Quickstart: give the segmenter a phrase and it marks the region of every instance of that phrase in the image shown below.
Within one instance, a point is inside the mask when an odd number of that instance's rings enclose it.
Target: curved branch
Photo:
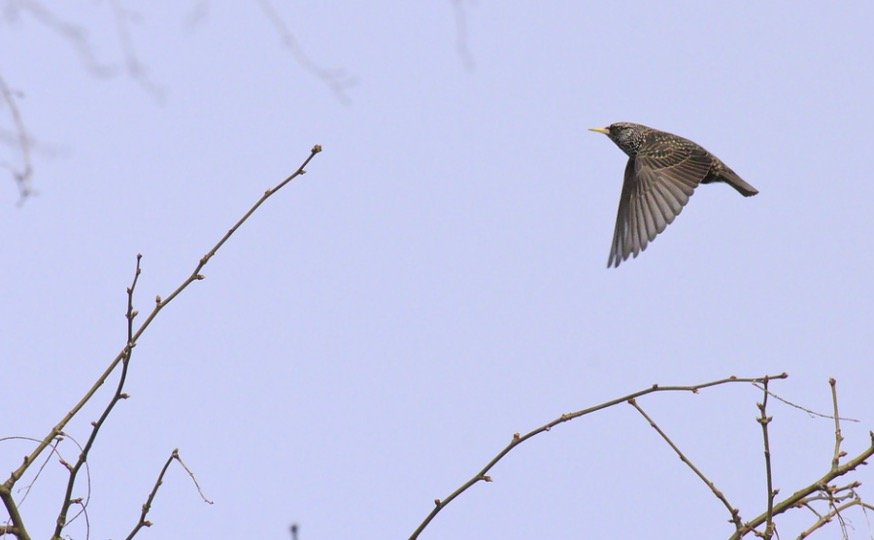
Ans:
[[[510,442],[475,475],[443,499],[434,499],[435,506],[410,536],[410,540],[415,540],[443,508],[472,486],[481,481],[490,482],[492,478],[487,475],[488,471],[516,447],[527,440],[560,424],[645,395],[657,392],[686,392],[697,393],[702,389],[732,383],[761,383],[766,380],[783,379],[787,378],[788,374],[782,373],[778,375],[750,378],[740,378],[733,376],[726,378],[690,386],[661,386],[655,384],[648,388],[592,406],[588,408],[574,412],[564,414],[550,422],[523,435],[518,433],[514,434]]]

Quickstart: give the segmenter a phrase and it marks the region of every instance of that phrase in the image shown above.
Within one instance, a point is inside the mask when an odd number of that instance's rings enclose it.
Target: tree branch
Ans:
[[[19,191],[19,206],[33,193],[31,184],[33,171],[30,149],[30,140],[12,91],[1,76],[0,78],[0,96],[9,108],[16,135],[16,142],[21,154],[21,165],[19,169],[9,164],[4,164],[12,173]]]
[[[200,272],[224,244],[249,218],[266,200],[298,176],[305,174],[305,168],[322,149],[320,145],[315,145],[308,156],[294,172],[276,185],[266,191],[199,261],[194,270],[166,299],[156,298],[155,307],[135,331],[131,322],[136,315],[132,308],[132,289],[129,293],[128,339],[125,345],[91,387],[73,407],[51,430],[37,445],[35,449],[23,459],[23,463],[11,473],[7,480],[0,487],[0,498],[9,513],[12,525],[18,532],[19,538],[28,539],[25,527],[11,492],[15,484],[56,437],[62,435],[64,428],[70,421],[94,395],[120,363],[124,363],[125,369],[133,348],[139,339],[162,309],[166,306],[193,282],[205,279]],[[107,407],[94,429],[80,456],[80,461],[84,463],[97,432],[104,421],[111,407]],[[61,518],[65,518],[67,510],[71,503],[71,481],[68,485],[67,494],[60,514],[55,536],[59,536],[64,524]],[[125,397],[120,391],[124,376],[124,372],[112,404]]]
[[[138,522],[126,538],[127,540],[131,540],[143,527],[152,527],[152,522],[147,519],[147,516],[157,493],[163,482],[163,479],[170,465],[174,460],[178,462],[188,474],[194,483],[202,499],[209,504],[214,504],[204,496],[196,479],[191,471],[180,458],[178,449],[174,449],[162,467],[156,481],[145,502],[142,507],[141,514]]]
[[[661,386],[655,384],[648,388],[574,412],[564,414],[548,423],[523,435],[518,433],[514,434],[510,442],[477,473],[471,478],[443,499],[434,499],[435,506],[408,538],[415,540],[442,509],[472,486],[480,481],[491,482],[491,477],[487,475],[490,469],[521,443],[560,424],[645,395],[657,392],[686,392],[697,393],[702,389],[732,383],[761,383],[766,379],[784,379],[789,376],[785,373],[781,374],[754,378],[740,378],[733,376],[727,378],[690,386]]]
[[[869,446],[853,459],[835,468],[831,468],[820,478],[809,485],[804,487],[773,506],[773,516],[777,516],[790,509],[804,504],[806,498],[817,491],[828,488],[828,484],[834,479],[854,470],[858,467],[866,464],[866,460],[874,454],[874,432],[869,432],[870,442]],[[730,540],[738,540],[757,527],[765,523],[769,519],[766,511],[743,525],[744,529],[737,531],[730,536]]]
[[[775,530],[773,519],[773,510],[774,500],[778,490],[773,489],[771,459],[768,430],[768,424],[772,421],[772,417],[767,417],[766,410],[769,393],[768,392],[768,381],[767,377],[763,383],[763,401],[756,404],[761,414],[757,420],[760,424],[762,429],[766,475],[767,503],[765,532],[762,535],[765,540],[769,540],[773,537]]]
[[[706,485],[726,508],[729,512],[730,516],[730,521],[735,524],[737,530],[743,527],[743,523],[739,514],[739,510],[729,502],[723,493],[715,486],[714,482],[707,478],[700,470],[679,448],[654,421],[637,403],[635,399],[629,399],[628,403],[634,407],[648,422],[650,425],[676,453],[683,463],[687,465]]]

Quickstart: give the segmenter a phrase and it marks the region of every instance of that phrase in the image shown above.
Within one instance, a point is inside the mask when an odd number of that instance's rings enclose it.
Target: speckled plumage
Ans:
[[[759,193],[715,156],[697,144],[685,138],[638,124],[622,122],[603,128],[593,128],[592,130],[606,135],[629,156],[625,172],[612,244],[607,267],[616,267],[630,256],[635,257],[678,216],[697,186],[702,183],[725,182],[746,197]]]

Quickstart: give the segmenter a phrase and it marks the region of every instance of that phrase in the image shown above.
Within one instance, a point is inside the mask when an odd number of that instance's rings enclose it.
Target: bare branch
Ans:
[[[773,516],[775,517],[787,511],[800,505],[804,505],[810,495],[826,488],[831,481],[865,464],[867,459],[874,455],[874,432],[869,432],[870,442],[869,446],[854,458],[835,468],[831,468],[821,477],[809,485],[802,488],[773,506]],[[745,524],[743,530],[735,532],[729,539],[738,540],[753,529],[765,523],[768,518],[766,511]]]
[[[834,419],[832,415],[817,412],[805,407],[790,401],[771,391],[766,389],[760,385],[753,385],[760,389],[767,392],[769,396],[789,406],[802,411],[814,417],[829,419]],[[841,417],[840,420],[854,422],[858,423],[860,420],[851,418]]]
[[[481,481],[490,482],[491,478],[487,473],[502,459],[521,443],[560,424],[651,393],[660,392],[686,392],[697,393],[702,389],[732,383],[761,383],[766,379],[784,379],[789,376],[785,372],[781,374],[754,378],[740,378],[733,376],[727,378],[689,386],[661,386],[655,384],[648,388],[574,412],[564,414],[548,423],[523,435],[518,433],[514,434],[510,442],[478,472],[471,478],[443,499],[434,499],[435,506],[414,531],[409,538],[415,540],[442,509],[472,486]]]
[[[60,538],[62,530],[67,524],[67,515],[72,504],[78,500],[81,504],[81,499],[72,499],[72,493],[81,467],[86,463],[90,451],[103,425],[118,402],[128,397],[123,391],[134,343],[132,339],[133,331],[133,321],[136,316],[133,306],[133,298],[138,280],[141,273],[141,262],[142,256],[138,254],[136,258],[136,263],[134,275],[131,286],[127,290],[127,309],[126,313],[127,327],[127,345],[123,351],[122,368],[116,390],[112,397],[97,421],[92,423],[92,429],[89,437],[81,451],[75,464],[69,468],[69,475],[64,497],[56,522],[53,538]],[[87,507],[87,503],[81,505],[83,510]],[[84,514],[87,522],[87,513]]]
[[[628,402],[632,406],[647,420],[650,425],[676,453],[683,463],[687,465],[706,485],[726,508],[729,511],[730,517],[729,521],[735,524],[738,530],[743,527],[743,523],[740,517],[738,509],[728,501],[724,494],[715,486],[714,482],[705,476],[701,471],[679,448],[655,422],[637,403],[635,399],[629,399]]]
[[[212,505],[215,502],[206,497],[199,484],[194,474],[188,466],[184,462],[179,455],[178,449],[174,450],[176,460],[189,476],[196,488],[201,499],[208,504]]]
[[[832,521],[834,517],[839,516],[842,511],[855,506],[859,506],[864,509],[874,510],[874,506],[864,503],[858,498],[845,504],[835,507],[827,514],[820,516],[818,520],[807,529],[800,534],[797,538],[798,540],[802,540],[809,537],[814,532]]]
[[[33,193],[32,186],[33,167],[31,157],[30,140],[25,128],[20,111],[16,103],[14,94],[3,78],[0,76],[0,99],[8,106],[15,130],[17,145],[21,154],[21,163],[19,167],[4,163],[2,165],[10,170],[16,182],[19,192],[19,206]]]
[[[291,52],[293,57],[300,66],[320,80],[329,87],[339,101],[344,104],[351,103],[346,91],[356,83],[354,78],[341,69],[327,69],[316,64],[304,51],[282,18],[269,0],[258,0],[258,4],[281,38],[283,43]]]
[[[133,321],[137,314],[133,309],[132,300],[133,287],[129,288],[128,323],[128,338],[126,344],[92,386],[78,402],[39,443],[35,449],[24,459],[22,464],[10,474],[9,478],[0,486],[0,498],[9,513],[12,524],[20,538],[28,538],[23,522],[11,492],[15,484],[55,438],[62,434],[64,428],[68,423],[94,395],[120,363],[124,363],[119,389],[123,383],[124,372],[132,350],[139,339],[162,309],[167,305],[193,282],[204,279],[201,271],[209,261],[228,240],[268,198],[296,178],[306,172],[305,168],[322,149],[319,144],[311,149],[310,154],[294,172],[272,188],[268,189],[198,262],[193,272],[164,301],[158,296],[154,307],[145,320],[134,330]],[[87,455],[101,424],[105,421],[109,407],[98,421],[81,455]],[[70,498],[73,489],[70,481],[59,518],[66,516],[66,511],[73,502]],[[113,400],[122,399],[128,396],[117,390]],[[58,527],[62,528],[64,524],[59,522]],[[61,532],[56,529],[56,537]]]
[[[144,527],[151,527],[152,522],[147,519],[147,516],[157,493],[163,482],[164,477],[170,465],[174,460],[178,462],[189,475],[194,482],[202,499],[209,504],[214,503],[205,497],[191,470],[181,460],[178,449],[174,449],[162,467],[156,481],[145,502],[142,507],[141,514],[138,522],[126,538],[130,540]]]
[[[839,464],[839,459],[845,455],[840,449],[843,438],[840,426],[840,419],[838,411],[838,405],[836,393],[836,380],[833,378],[829,378],[829,383],[831,391],[834,415],[833,415],[835,426],[835,445],[831,465],[833,469],[837,468]]]
[[[147,67],[138,59],[129,27],[129,21],[136,17],[135,13],[121,5],[120,0],[111,0],[110,3],[115,21],[116,30],[125,60],[125,64],[128,75],[160,102],[164,100],[164,90],[149,79]]]
[[[772,417],[767,416],[766,410],[769,393],[768,392],[768,378],[762,383],[763,389],[763,398],[762,402],[757,404],[760,414],[759,418],[757,419],[761,426],[763,435],[763,441],[766,475],[767,503],[765,532],[761,534],[765,540],[769,540],[773,537],[775,530],[773,519],[773,512],[774,500],[778,490],[773,489],[771,458],[768,429],[768,424],[772,421]]]
[[[50,10],[42,3],[36,0],[8,0],[8,8],[14,13],[24,11],[30,14],[35,20],[56,33],[69,42],[77,52],[81,60],[92,74],[103,77],[113,76],[117,71],[114,67],[98,62],[87,37],[87,31],[81,27],[64,20]]]

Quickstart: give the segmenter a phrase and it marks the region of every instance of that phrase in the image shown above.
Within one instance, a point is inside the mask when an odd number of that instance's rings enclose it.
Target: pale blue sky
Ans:
[[[468,46],[476,67],[469,71],[456,49],[455,14],[449,2],[276,2],[277,11],[314,62],[355,76],[346,105],[296,62],[257,3],[167,3],[138,9],[129,29],[136,52],[163,100],[128,76],[96,77],[70,44],[26,13],[0,20],[0,73],[22,95],[19,104],[35,148],[35,196],[19,209],[10,178],[0,188],[0,381],[4,389],[0,433],[42,437],[93,381],[124,343],[125,295],[137,253],[144,254],[137,301],[142,312],[178,285],[200,257],[260,194],[296,168],[316,142],[324,147],[304,176],[269,201],[205,269],[206,276],[166,309],[136,347],[125,401],[111,418],[91,455],[91,538],[124,538],[168,453],[177,446],[215,506],[204,505],[181,470],[171,469],[150,515],[155,524],[142,538],[287,538],[288,523],[301,523],[301,539],[406,538],[440,498],[471,476],[511,438],[558,416],[655,383],[690,384],[725,377],[790,373],[775,389],[789,399],[828,412],[828,376],[837,377],[842,412],[863,422],[844,425],[848,453],[862,451],[874,424],[872,346],[870,126],[874,45],[871,5],[782,2],[749,4],[611,2],[607,4],[466,2]],[[442,512],[421,538],[723,538],[732,532],[723,507],[630,407],[623,406],[558,427],[523,445],[492,470],[493,483],[477,485]],[[626,157],[606,138],[585,130],[620,120],[636,121],[692,138],[720,157],[761,193],[747,200],[725,185],[702,185],[678,219],[639,258],[612,270],[605,269]],[[640,401],[749,519],[764,509],[764,469],[754,388],[736,385],[691,395],[655,395]],[[833,425],[775,403],[770,408],[775,484],[785,496],[824,473],[831,457]],[[79,2],[51,9],[85,29],[99,63],[123,68],[124,59],[109,3]],[[59,506],[61,467],[50,466],[22,509],[38,538],[48,535]],[[108,388],[69,431],[81,440],[109,395]],[[9,471],[31,447],[5,442],[0,457]],[[788,539],[813,521],[800,511],[780,531]],[[871,535],[860,512],[854,511],[855,538]],[[184,23],[198,4],[209,8],[194,26]],[[4,146],[1,160],[17,158]]]

